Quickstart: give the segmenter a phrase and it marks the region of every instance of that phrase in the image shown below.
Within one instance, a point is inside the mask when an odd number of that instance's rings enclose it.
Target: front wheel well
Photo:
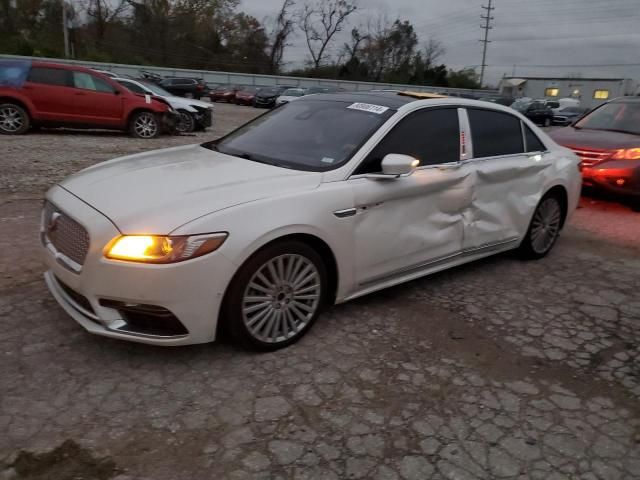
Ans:
[[[1,96],[0,97],[0,104],[7,103],[12,103],[19,106],[25,110],[30,119],[34,118],[33,117],[31,112],[28,106],[22,101],[13,97]]]
[[[567,191],[564,186],[556,185],[547,191],[543,197],[551,196],[555,196],[559,200],[562,211],[561,228],[563,228],[565,221],[567,217],[568,209],[568,195]]]
[[[226,287],[222,302],[220,306],[216,337],[228,333],[225,323],[222,318],[227,307],[229,299],[230,288],[233,284],[236,277],[244,265],[252,258],[260,252],[276,244],[292,241],[303,243],[316,251],[321,258],[327,271],[328,287],[326,300],[328,305],[334,304],[337,296],[338,280],[338,274],[337,263],[333,252],[327,243],[315,235],[302,233],[284,235],[272,240],[258,248],[250,255],[243,262],[236,271],[232,279]]]
[[[329,284],[327,300],[329,304],[335,303],[338,285],[338,273],[337,262],[332,250],[327,243],[315,235],[302,233],[281,236],[269,242],[262,246],[251,255],[255,255],[259,251],[276,243],[294,240],[308,245],[315,250],[321,257],[327,270]]]
[[[127,118],[127,122],[126,123],[127,127],[130,127],[132,121],[134,116],[139,113],[144,112],[148,112],[156,115],[158,114],[149,108],[139,107],[130,111]]]

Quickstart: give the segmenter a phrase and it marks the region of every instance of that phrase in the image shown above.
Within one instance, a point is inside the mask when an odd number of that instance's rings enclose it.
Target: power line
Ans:
[[[495,7],[492,7],[492,0],[488,0],[488,6],[481,5],[481,8],[486,10],[487,12],[486,16],[481,15],[481,19],[485,20],[485,25],[480,27],[484,29],[484,39],[479,41],[483,43],[483,51],[482,58],[481,71],[479,83],[481,88],[482,86],[484,77],[484,73],[486,65],[486,57],[487,47],[490,42],[488,39],[489,30],[493,28],[489,23],[495,18],[491,14],[492,10],[495,10]]]

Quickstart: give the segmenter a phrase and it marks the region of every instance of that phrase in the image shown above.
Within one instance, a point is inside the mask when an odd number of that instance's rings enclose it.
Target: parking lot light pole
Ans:
[[[65,0],[61,0],[62,6],[62,20],[63,28],[64,46],[65,58],[70,58],[70,53],[69,38],[68,31],[67,12],[67,8]]]

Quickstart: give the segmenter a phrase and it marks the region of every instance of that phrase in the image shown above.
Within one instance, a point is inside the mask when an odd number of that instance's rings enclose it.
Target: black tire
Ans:
[[[26,110],[18,104],[12,103],[4,103],[0,105],[0,134],[13,135],[18,135],[26,133],[30,127],[30,119]]]
[[[268,245],[254,254],[241,266],[228,287],[222,309],[223,328],[235,342],[250,350],[273,351],[295,343],[309,331],[326,302],[328,284],[326,268],[319,254],[307,244],[292,239]],[[303,300],[313,303],[305,306],[313,308],[313,312],[299,309],[294,289],[289,294],[292,298],[286,299],[283,291],[262,294],[264,297],[251,297],[257,293],[250,285],[261,282],[260,286],[268,284],[253,277],[268,268],[269,262],[279,260],[295,262],[299,260],[300,270],[282,268],[283,273],[289,273],[289,279],[295,280],[297,274],[305,274],[305,268],[311,268],[308,274],[317,275],[308,280],[314,284],[307,288],[308,283],[300,283],[297,291],[306,290],[315,286],[316,278],[319,289],[316,300]],[[266,334],[260,338],[260,333],[253,333],[247,323],[252,323],[259,332],[264,328]],[[243,310],[261,307],[252,318]],[[245,307],[250,298],[254,302],[263,302],[252,307]],[[271,274],[266,274],[267,280],[274,280]],[[279,289],[288,288],[283,281]],[[308,318],[301,319],[300,314],[308,315]],[[255,319],[263,314],[262,320]],[[275,314],[276,321],[270,321]],[[267,342],[264,337],[272,337]],[[272,323],[275,328],[269,328]]]
[[[518,252],[521,258],[526,259],[539,259],[545,257],[551,250],[555,244],[560,234],[565,215],[561,201],[558,195],[552,193],[544,196],[540,201],[535,210],[526,235],[518,248]]]
[[[176,127],[175,128],[178,133],[189,133],[193,132],[196,128],[196,122],[194,116],[189,112],[185,110],[178,110],[179,115],[180,117],[176,123]]]
[[[148,139],[157,138],[161,132],[161,127],[159,119],[153,112],[144,110],[146,111],[139,111],[132,115],[129,122],[129,130],[132,136],[143,139]]]

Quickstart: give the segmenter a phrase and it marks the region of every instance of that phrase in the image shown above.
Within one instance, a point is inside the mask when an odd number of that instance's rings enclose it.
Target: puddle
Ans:
[[[19,452],[13,464],[6,466],[6,470],[0,473],[0,477],[26,480],[108,480],[121,473],[114,461],[107,457],[103,458],[95,458],[88,449],[83,448],[72,440],[68,440],[50,452],[36,454],[23,450]],[[7,475],[11,468],[15,472],[15,476]]]

